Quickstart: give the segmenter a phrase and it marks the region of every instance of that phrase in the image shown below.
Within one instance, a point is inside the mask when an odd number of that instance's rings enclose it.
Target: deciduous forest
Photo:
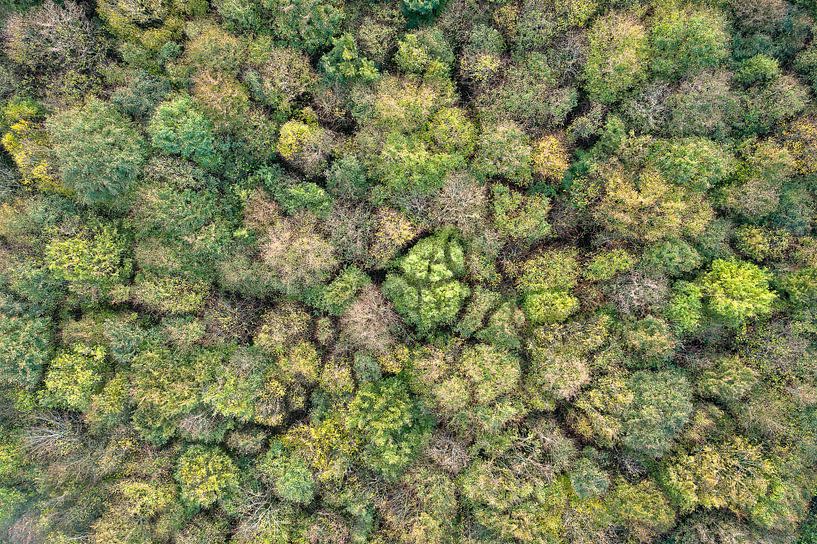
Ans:
[[[0,13],[0,543],[22,544],[817,544],[817,2],[804,0],[4,0]]]

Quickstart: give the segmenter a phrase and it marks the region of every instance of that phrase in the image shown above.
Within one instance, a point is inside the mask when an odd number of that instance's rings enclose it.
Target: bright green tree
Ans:
[[[183,500],[192,506],[202,508],[209,508],[218,501],[228,499],[238,491],[239,477],[238,470],[232,459],[219,448],[196,445],[190,447],[179,457],[175,473],[175,477],[180,486],[181,496]]]
[[[441,231],[417,243],[399,262],[398,272],[391,272],[382,286],[383,294],[393,302],[397,311],[423,333],[429,333],[441,326],[453,324],[464,301],[470,293],[470,289],[458,279],[465,273],[463,246],[450,231]]]
[[[411,395],[406,384],[399,378],[395,377],[378,382],[365,384],[350,403],[346,420],[346,427],[360,451],[360,461],[363,465],[390,480],[396,479],[414,459],[427,438],[431,425],[431,421]]]

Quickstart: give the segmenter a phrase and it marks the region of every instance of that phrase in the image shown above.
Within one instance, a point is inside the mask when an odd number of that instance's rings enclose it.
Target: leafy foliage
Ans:
[[[15,544],[813,544],[817,471],[817,115],[817,14],[813,0],[209,0],[16,0],[0,4],[0,445],[0,542]]]

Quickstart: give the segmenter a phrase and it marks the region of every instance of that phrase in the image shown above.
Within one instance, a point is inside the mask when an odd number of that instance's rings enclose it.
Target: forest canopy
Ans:
[[[8,0],[0,3],[0,544],[817,544],[817,3],[813,0]]]

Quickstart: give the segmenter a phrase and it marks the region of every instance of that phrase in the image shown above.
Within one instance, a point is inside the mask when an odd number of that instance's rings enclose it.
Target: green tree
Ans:
[[[748,394],[757,382],[757,373],[738,356],[725,356],[717,359],[711,366],[703,371],[698,381],[698,389],[702,397],[717,400],[728,405],[738,402]]]
[[[741,328],[749,319],[769,314],[772,309],[772,305],[777,298],[777,294],[769,288],[769,274],[752,263],[734,260],[715,259],[712,264],[709,271],[702,275],[698,282],[707,308],[716,318],[733,328]]]
[[[583,273],[584,277],[592,281],[603,281],[611,279],[622,272],[629,270],[635,265],[635,260],[625,249],[615,249],[598,253],[587,265]]]
[[[131,272],[131,261],[126,257],[127,247],[127,240],[114,228],[104,225],[100,225],[85,236],[79,236],[52,240],[45,248],[46,260],[49,270],[59,279],[73,283],[84,283],[104,287],[126,280]]]
[[[651,160],[655,163],[665,178],[677,184],[688,187],[696,191],[706,191],[713,187],[718,185],[732,174],[737,166],[734,157],[720,145],[704,138],[685,138],[681,139],[656,142]]]
[[[704,317],[704,309],[702,299],[703,294],[701,288],[696,284],[684,281],[679,281],[673,287],[673,293],[667,305],[665,312],[667,317],[681,333],[692,332],[696,330],[702,324]]]
[[[716,67],[729,56],[729,36],[726,30],[726,19],[723,14],[713,9],[665,8],[657,11],[653,19],[653,24],[650,30],[650,41],[653,72],[659,77],[671,79],[678,79],[708,68]]]
[[[83,412],[88,409],[93,394],[97,392],[104,381],[107,368],[105,349],[101,346],[91,347],[77,343],[71,350],[60,353],[50,364],[44,380],[44,389],[43,400],[45,405]]]
[[[436,9],[439,4],[439,0],[403,0],[403,6],[406,11],[423,16],[432,13],[434,9]]]
[[[521,376],[521,363],[517,356],[500,348],[484,344],[479,344],[475,346],[469,346],[464,350],[458,363],[459,370],[472,385],[474,389],[474,400],[479,403],[490,403],[500,396],[511,392],[515,387]]]
[[[578,300],[569,291],[578,283],[579,267],[575,252],[571,250],[553,250],[540,253],[523,263],[517,285],[523,296],[522,307],[529,321],[535,325],[559,322],[563,321],[578,309]]]
[[[0,313],[0,378],[5,385],[33,389],[38,385],[45,365],[50,358],[52,349],[52,331],[50,319],[44,318],[14,316]]]
[[[574,427],[581,435],[594,439],[601,447],[609,447],[620,442],[635,453],[657,458],[666,454],[673,445],[673,441],[692,413],[692,390],[686,377],[681,372],[665,370],[661,371],[638,371],[627,377],[613,376],[598,381],[596,387],[583,393],[575,403]]]
[[[76,192],[81,201],[88,204],[116,204],[116,200],[128,194],[139,178],[146,158],[145,141],[133,122],[111,105],[92,97],[81,107],[61,112],[49,118],[47,124],[49,134],[53,144],[59,172],[64,183]]]
[[[344,18],[344,13],[341,5],[333,1],[309,0],[266,0],[263,4],[270,15],[270,28],[275,38],[283,41],[286,45],[300,49],[312,54],[329,44],[339,28]]]
[[[169,154],[175,154],[192,161],[204,168],[209,169],[217,168],[220,164],[222,159],[218,143],[215,136],[213,124],[199,109],[191,97],[183,96],[162,103],[157,108],[147,127],[153,146]]]
[[[635,452],[639,452],[654,457],[661,457],[672,447],[672,440],[688,420],[692,412],[692,392],[688,380],[682,373],[670,371],[652,372],[644,371],[635,373],[630,377],[628,385],[634,396],[631,406],[625,411],[623,425],[623,444]]]
[[[232,459],[220,449],[196,445],[190,447],[179,457],[174,477],[179,484],[182,499],[192,506],[200,508],[209,508],[217,502],[226,500],[238,491],[239,477],[238,470]]]
[[[642,25],[632,16],[617,11],[596,19],[589,32],[589,43],[588,58],[583,71],[583,77],[585,88],[592,99],[607,104],[615,102],[622,98],[624,94],[645,79],[649,54],[647,34]]]
[[[439,326],[452,325],[471,290],[459,280],[465,272],[464,255],[462,245],[449,230],[440,232],[419,242],[403,257],[399,261],[399,272],[390,272],[382,286],[383,294],[393,302],[398,313],[417,327],[419,331],[425,334],[432,332]]]
[[[548,220],[548,215],[551,209],[551,202],[549,198],[540,194],[536,194],[528,196],[497,183],[492,186],[491,191],[493,199],[493,214],[494,224],[500,233],[524,244],[533,244],[549,237],[553,234],[553,229]]]
[[[483,179],[492,178],[503,178],[517,185],[525,187],[531,184],[533,177],[531,154],[533,150],[529,138],[525,133],[516,123],[508,122],[481,134],[477,142],[477,150],[472,166],[477,176]]]
[[[456,57],[444,34],[438,29],[430,28],[406,34],[399,40],[394,58],[395,64],[402,70],[408,73],[415,73],[420,74],[426,71],[432,63],[438,63],[448,68],[454,64]]]
[[[613,524],[624,527],[635,541],[648,542],[658,535],[672,528],[675,522],[675,513],[666,497],[653,481],[647,479],[635,484],[622,480],[617,481],[614,488],[605,501],[608,509],[612,515]]]
[[[390,480],[395,480],[414,459],[427,439],[431,426],[431,421],[411,395],[405,383],[396,377],[377,382],[363,385],[349,405],[345,425],[360,451],[360,460],[363,465]]]
[[[739,515],[749,514],[754,506],[770,491],[770,486],[775,476],[773,464],[763,457],[759,448],[741,436],[734,436],[725,443],[714,445],[710,444],[691,454],[683,454],[667,461],[661,480],[669,496],[682,512],[688,512],[700,507],[707,509],[725,508]]]
[[[275,441],[263,459],[259,467],[264,477],[269,479],[277,495],[289,502],[306,505],[313,501],[315,493],[315,486],[312,473],[306,462],[295,453],[286,451],[280,442]]]
[[[322,174],[328,165],[328,160],[332,145],[332,134],[322,127],[313,119],[307,119],[307,122],[293,119],[281,126],[276,148],[277,152],[287,161],[310,177],[316,177]]]
[[[321,57],[320,65],[325,75],[330,81],[343,82],[357,81],[368,82],[374,81],[378,76],[377,69],[372,61],[360,55],[353,35],[346,33],[337,38],[332,38],[332,49]]]

